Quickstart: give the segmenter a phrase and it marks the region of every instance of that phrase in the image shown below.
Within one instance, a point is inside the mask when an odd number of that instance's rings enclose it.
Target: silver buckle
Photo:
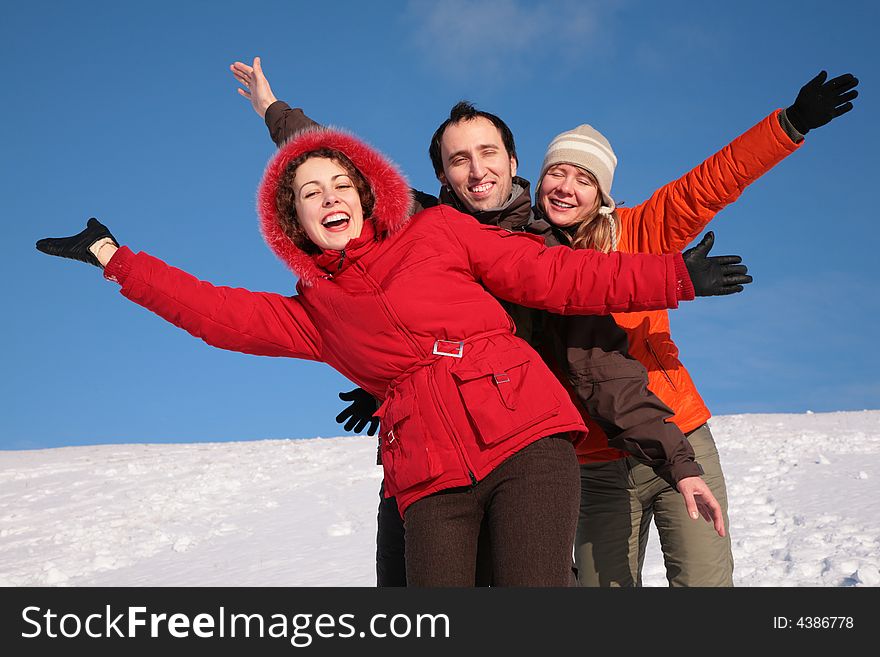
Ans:
[[[496,384],[509,383],[511,378],[505,373],[494,373],[493,378]]]
[[[463,352],[463,341],[443,340],[436,340],[433,347],[432,354],[457,358],[462,358]],[[450,345],[454,346],[458,350],[455,352],[447,351],[440,348],[441,342],[445,348]]]

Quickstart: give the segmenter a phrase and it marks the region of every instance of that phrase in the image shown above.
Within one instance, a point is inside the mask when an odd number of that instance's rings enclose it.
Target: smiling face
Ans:
[[[443,133],[440,144],[440,151],[443,173],[438,176],[442,184],[448,185],[469,211],[474,212],[501,207],[510,197],[513,177],[516,173],[517,160],[508,154],[499,131],[491,121],[481,116],[448,125]]]
[[[601,198],[596,180],[589,172],[570,164],[556,164],[548,169],[541,181],[538,197],[538,201],[550,222],[559,227],[568,227],[591,217],[598,210]]]
[[[312,157],[301,164],[296,170],[293,182],[296,219],[310,240],[321,249],[342,251],[350,240],[359,237],[364,223],[363,210],[359,193],[352,178],[343,166],[335,161],[324,157]]]

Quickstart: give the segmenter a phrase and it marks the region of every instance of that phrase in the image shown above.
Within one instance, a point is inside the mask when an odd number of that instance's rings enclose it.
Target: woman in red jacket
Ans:
[[[602,252],[669,253],[680,251],[695,238],[723,207],[735,201],[746,187],[799,147],[805,133],[852,109],[857,81],[850,73],[827,81],[824,72],[804,86],[792,107],[776,111],[688,173],[658,190],[646,201],[633,207],[616,207],[610,191],[617,160],[608,140],[591,126],[583,125],[554,137],[544,157],[536,203],[536,215],[552,223],[557,240],[578,249],[591,248]],[[622,451],[610,448],[601,428],[589,422],[590,432],[577,449],[581,465],[582,503],[575,547],[579,584],[587,586],[639,586],[651,518],[657,526],[670,586],[732,586],[733,559],[730,538],[691,521],[672,483]],[[710,413],[681,361],[672,339],[666,311],[614,313],[614,319],[628,334],[629,354],[646,367],[650,390],[675,412],[669,419],[688,437],[710,487],[723,508],[727,525],[727,492],[716,447],[707,423]],[[590,363],[586,350],[570,342],[553,348],[571,385],[586,407],[589,396],[601,397],[595,387],[607,385],[619,408],[645,406],[644,398],[626,401],[625,392],[638,389],[645,370],[629,367],[632,384],[625,383],[626,358],[619,356],[620,366],[612,378],[583,365]],[[577,318],[563,318],[554,335],[568,340],[576,326]],[[695,249],[706,254],[713,243],[712,232]],[[729,291],[735,292],[740,281],[734,275]]]
[[[346,133],[319,128],[302,134],[278,151],[269,163],[258,195],[262,233],[272,249],[299,277],[295,297],[212,286],[145,254],[119,247],[110,232],[94,218],[79,236],[38,241],[39,250],[104,266],[104,277],[119,283],[123,295],[216,347],[259,355],[285,356],[326,362],[381,400],[381,447],[387,494],[396,496],[407,530],[407,575],[410,585],[465,586],[474,584],[477,537],[485,515],[492,535],[494,576],[498,585],[561,586],[569,584],[571,548],[578,511],[579,474],[569,434],[586,428],[565,391],[527,343],[514,336],[510,319],[492,295],[556,312],[585,314],[673,307],[694,294],[688,269],[680,255],[635,256],[544,248],[542,240],[484,226],[448,207],[439,206],[408,217],[411,200],[407,182],[380,154]],[[723,534],[719,507],[699,477],[690,477],[681,492]]]

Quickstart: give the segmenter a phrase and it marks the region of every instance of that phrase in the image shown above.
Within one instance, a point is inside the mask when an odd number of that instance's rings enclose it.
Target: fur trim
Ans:
[[[412,194],[408,183],[393,163],[375,149],[349,133],[334,128],[316,127],[298,133],[284,144],[268,163],[258,190],[257,203],[261,232],[270,249],[298,276],[305,285],[310,285],[324,274],[318,267],[312,257],[297,247],[281,228],[275,203],[279,182],[289,162],[304,153],[324,147],[337,150],[346,155],[363,175],[373,191],[375,203],[371,219],[375,222],[376,233],[380,240],[401,229],[408,221],[412,208]]]

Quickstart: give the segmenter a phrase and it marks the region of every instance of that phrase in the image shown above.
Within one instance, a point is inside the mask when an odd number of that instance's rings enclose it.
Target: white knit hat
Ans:
[[[550,143],[545,154],[539,179],[542,180],[548,169],[557,164],[571,164],[582,168],[592,173],[598,181],[603,200],[603,207],[599,209],[601,214],[609,214],[616,208],[614,199],[610,196],[617,159],[609,142],[603,135],[588,124],[582,124],[575,128],[557,135]]]

